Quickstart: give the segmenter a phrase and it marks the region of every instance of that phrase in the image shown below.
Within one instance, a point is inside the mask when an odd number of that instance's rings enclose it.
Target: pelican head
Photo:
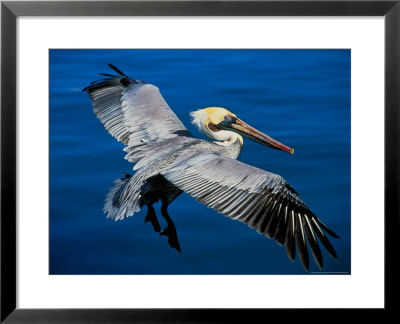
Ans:
[[[202,132],[209,137],[217,140],[218,141],[223,141],[227,145],[234,143],[238,139],[242,145],[243,143],[242,135],[243,136],[250,139],[260,144],[294,154],[294,149],[286,146],[263,133],[257,130],[245,123],[227,109],[220,107],[209,107],[192,112],[191,111],[192,121],[199,129]]]

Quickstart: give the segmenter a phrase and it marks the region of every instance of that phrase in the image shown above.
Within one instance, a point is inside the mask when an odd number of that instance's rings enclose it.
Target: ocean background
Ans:
[[[50,168],[49,273],[54,275],[73,274],[222,274],[294,274],[307,275],[334,274],[350,274],[351,270],[351,191],[350,161],[351,157],[351,50],[60,50],[49,50],[50,142]],[[310,255],[310,270],[306,273],[297,257],[293,263],[288,259],[284,248],[238,221],[234,221],[199,203],[185,193],[180,196],[169,206],[169,213],[176,225],[182,253],[177,252],[168,245],[166,237],[154,232],[150,223],[144,223],[147,207],[132,217],[116,222],[106,218],[102,210],[105,196],[116,178],[124,172],[131,173],[133,165],[124,159],[123,145],[111,137],[96,118],[91,108],[91,101],[82,89],[101,77],[98,72],[113,73],[107,63],[115,65],[129,76],[157,85],[166,101],[194,136],[206,139],[190,122],[189,111],[211,106],[221,106],[228,109],[244,121],[295,150],[294,155],[265,147],[246,139],[239,160],[282,176],[296,189],[302,199],[322,221],[339,235],[340,239],[330,239],[338,254],[338,260],[333,260],[324,249],[324,269],[320,271]],[[157,203],[155,207],[162,227],[166,226]]]

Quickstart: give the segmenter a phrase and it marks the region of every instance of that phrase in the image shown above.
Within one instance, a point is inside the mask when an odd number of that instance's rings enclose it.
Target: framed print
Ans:
[[[295,50],[287,49],[219,49],[65,49],[50,49],[50,169],[50,274],[109,274],[207,275],[310,274],[350,274],[350,151],[350,95],[351,55],[348,49]],[[73,118],[73,108],[62,103],[72,100],[78,103],[74,107],[91,106],[89,98],[93,98],[93,108],[97,111],[98,100],[96,94],[113,81],[113,73],[124,76],[123,70],[134,70],[146,80],[159,80],[157,85],[163,98],[172,108],[165,107],[169,114],[176,114],[172,135],[160,135],[160,140],[167,146],[169,136],[175,137],[176,127],[181,127],[182,136],[169,142],[175,148],[175,140],[183,142],[176,145],[183,148],[181,154],[187,162],[192,151],[196,160],[198,155],[221,152],[221,146],[227,149],[222,156],[239,156],[241,163],[229,160],[224,163],[235,163],[220,169],[210,159],[200,163],[193,161],[199,168],[204,162],[207,169],[197,175],[202,178],[214,171],[219,176],[228,168],[231,174],[212,182],[219,187],[230,186],[224,181],[233,181],[232,190],[243,190],[251,197],[254,190],[274,189],[275,185],[268,183],[279,177],[267,170],[269,166],[281,164],[282,169],[275,169],[276,172],[285,174],[284,178],[296,177],[309,167],[314,170],[302,181],[309,184],[310,188],[321,186],[320,179],[324,178],[331,188],[319,188],[323,194],[316,200],[321,202],[320,210],[324,210],[323,196],[337,202],[330,212],[324,211],[324,224],[329,223],[329,219],[343,221],[335,227],[344,227],[339,239],[331,232],[333,238],[321,241],[321,247],[315,245],[311,253],[300,254],[301,249],[291,250],[284,237],[279,238],[279,226],[287,227],[285,223],[262,221],[263,216],[259,215],[258,225],[250,215],[258,214],[238,210],[239,215],[228,210],[242,199],[234,197],[226,210],[217,204],[230,195],[222,194],[214,203],[198,196],[196,191],[189,190],[193,197],[176,192],[177,198],[170,198],[159,205],[154,197],[136,199],[149,199],[147,203],[130,199],[131,204],[124,198],[124,194],[112,196],[114,190],[125,192],[139,190],[137,194],[146,197],[142,188],[150,180],[141,174],[153,173],[150,161],[146,158],[141,162],[137,161],[136,166],[137,173],[129,173],[130,165],[120,165],[125,175],[118,174],[115,187],[110,192],[96,193],[96,202],[91,203],[88,193],[93,190],[93,180],[87,181],[87,188],[80,181],[87,173],[99,180],[104,174],[104,183],[94,187],[105,188],[111,174],[106,175],[101,160],[106,168],[111,162],[104,156],[112,156],[113,149],[106,149],[99,154],[97,165],[102,171],[96,174],[91,159],[85,158],[86,154],[90,156],[101,147],[105,147],[104,129],[93,119],[93,123],[80,128],[78,121],[91,120],[92,109],[87,110],[89,115],[78,117],[81,109],[77,109],[78,116]],[[234,114],[243,121],[255,116],[264,122],[245,127],[266,139],[266,143],[246,133],[232,133],[220,144],[208,141],[206,135],[214,140],[221,138],[223,132],[217,132],[217,138],[203,126],[202,118],[210,118],[219,113]],[[274,106],[284,120],[291,119],[294,123],[284,122],[286,130],[280,137],[278,131],[274,137],[285,143],[290,143],[299,150],[296,162],[298,169],[292,173],[289,165],[283,166],[284,159],[280,153],[285,152],[284,157],[293,155],[290,147],[269,139],[254,129],[261,129],[265,123],[270,136],[274,125],[281,125],[282,121],[267,114],[268,110],[263,106]],[[259,250],[260,238],[271,237],[277,242],[275,255],[282,252],[281,258],[261,258],[251,253]],[[143,242],[132,242],[131,248],[121,250],[121,256],[117,252],[121,246],[132,240],[132,231],[127,229],[131,220],[134,227],[145,226],[137,233],[147,233]],[[112,72],[105,79],[101,75],[98,82],[87,81],[88,87],[84,84],[85,66],[90,74],[96,60],[99,69]],[[206,226],[217,231],[206,240],[190,223],[186,229],[183,221],[189,218],[200,219],[196,226]],[[260,185],[263,189],[258,189],[254,180],[246,185],[241,180],[258,171],[266,183]],[[303,141],[295,141],[302,136],[309,138],[304,140],[308,147],[320,147],[316,156],[306,158],[306,150],[300,147]],[[82,232],[81,238],[76,234],[68,238],[63,235],[67,229],[67,224],[61,220],[67,218],[72,230],[80,228]],[[155,111],[148,117],[155,122],[153,134],[162,129],[160,117]],[[311,144],[312,133],[322,136],[325,130],[329,130],[324,141]],[[154,151],[151,160],[158,161],[154,154],[168,154],[160,159],[165,162],[171,158],[164,148]],[[71,78],[81,69],[81,85],[66,78],[72,70]],[[206,108],[209,100],[229,108]],[[108,263],[101,265],[88,259],[89,254],[94,259],[108,259]],[[261,151],[252,142],[278,149]],[[87,147],[83,157],[77,151],[77,144]],[[103,207],[103,200],[107,193],[104,209],[106,214],[102,220],[98,216]],[[104,59],[119,63],[119,67],[104,65]],[[107,248],[97,249],[102,242],[109,246],[109,255],[104,254]],[[324,156],[322,145],[330,150],[326,154],[323,163],[318,156]],[[99,255],[90,251],[89,241],[95,245]],[[193,198],[204,204],[204,208],[193,205]],[[289,192],[295,195],[295,190],[304,194],[309,190],[298,188]],[[124,262],[124,267],[117,266],[121,260],[131,259],[133,263]],[[113,148],[120,150],[119,141],[111,141]],[[288,102],[280,106],[278,97],[285,97]],[[176,83],[171,87],[170,74],[175,74]],[[226,239],[230,236],[242,244],[236,245]],[[289,130],[293,135],[292,139],[285,139],[284,134]],[[321,234],[315,224],[315,229],[307,233],[316,235]],[[316,176],[321,165],[328,172]],[[73,83],[76,91],[60,91],[67,88]],[[89,232],[94,232],[97,239],[88,240]],[[297,259],[294,263],[290,262],[284,248],[288,249],[290,258]],[[102,110],[97,113],[100,120],[107,114]],[[204,186],[205,195],[216,196]],[[88,231],[83,229],[93,214]],[[241,94],[257,92],[258,88],[263,94],[244,95]],[[209,93],[208,88],[214,88],[218,85],[219,90]],[[330,96],[329,104],[325,99],[318,101],[317,96],[324,98]],[[279,193],[286,197],[286,190],[276,189]],[[240,231],[241,223],[251,226]],[[299,102],[298,91],[306,98]],[[229,218],[219,218],[216,210]],[[273,93],[276,99],[272,102],[267,102]],[[71,123],[65,120],[66,115],[74,119]],[[148,248],[153,251],[152,258],[148,257]],[[294,135],[292,129],[297,129],[301,134]],[[141,143],[133,152],[144,148]],[[113,235],[110,226],[117,226]],[[240,221],[230,222],[229,216]],[[305,159],[304,163],[299,159],[303,153]],[[140,246],[146,246],[140,256]],[[336,214],[348,215],[337,219]],[[70,183],[75,174],[75,185]],[[284,186],[295,186],[285,181]],[[104,126],[113,122],[104,120]],[[180,85],[178,80],[188,80]],[[310,160],[315,161],[315,165],[310,166]],[[339,191],[334,190],[334,186],[341,187]],[[123,142],[122,135],[115,135]],[[163,226],[164,217],[169,221]],[[143,217],[140,225],[135,222]],[[75,253],[78,246],[82,253]],[[247,168],[252,169],[251,173],[247,174]],[[73,144],[66,141],[69,136]],[[114,134],[114,127],[108,130]],[[71,147],[71,151],[66,150],[67,145]],[[128,161],[134,157],[125,156]],[[172,167],[176,164],[171,164],[165,171]],[[265,209],[260,205],[260,213]],[[135,115],[142,113],[141,108]],[[295,74],[288,76],[291,70]],[[147,115],[151,109],[145,109]],[[274,163],[274,157],[280,161]],[[257,165],[257,171],[251,165]],[[238,168],[235,174],[232,168]],[[154,237],[154,231],[160,234]],[[152,244],[161,244],[158,248]],[[168,82],[163,85],[163,78]],[[287,112],[284,107],[291,107]],[[315,174],[315,181],[310,179]],[[288,198],[281,198],[287,203]],[[249,201],[247,208],[252,208]],[[105,239],[108,234],[113,237]],[[81,213],[86,215],[82,220]],[[281,80],[278,75],[284,75]],[[67,210],[73,207],[77,210]],[[184,98],[183,93],[189,94]],[[79,225],[83,220],[84,226]],[[260,236],[257,231],[265,235]],[[188,235],[188,239],[181,235]],[[296,118],[290,117],[299,114]],[[187,152],[184,147],[190,148]],[[150,73],[147,77],[146,70]]]
[[[391,310],[396,282],[392,258],[398,233],[398,163],[399,5],[397,1],[263,1],[247,2],[235,1],[19,2],[2,2],[2,109],[1,318],[7,322],[49,321],[54,322],[211,322],[235,321],[236,315],[263,316],[273,309],[362,309]]]

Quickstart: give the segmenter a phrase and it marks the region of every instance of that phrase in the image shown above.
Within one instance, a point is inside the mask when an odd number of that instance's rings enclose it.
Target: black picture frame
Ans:
[[[264,0],[260,1],[81,1],[2,1],[1,6],[1,318],[1,322],[12,323],[145,323],[153,322],[164,323],[243,322],[242,316],[247,317],[246,323],[265,319],[272,319],[275,314],[289,320],[289,316],[303,316],[305,311],[316,311],[312,310],[292,309],[290,314],[284,309],[20,309],[16,307],[17,294],[16,277],[16,213],[17,207],[16,194],[17,190],[16,173],[17,153],[16,96],[16,65],[17,41],[16,19],[20,16],[383,16],[385,21],[385,198],[385,309],[374,309],[380,317],[396,310],[397,302],[396,294],[399,283],[396,264],[400,223],[399,214],[399,161],[400,149],[399,145],[400,61],[400,0],[390,1],[283,1]],[[341,314],[331,309],[325,309],[329,314],[329,319],[342,318]],[[348,313],[360,311],[347,309]]]

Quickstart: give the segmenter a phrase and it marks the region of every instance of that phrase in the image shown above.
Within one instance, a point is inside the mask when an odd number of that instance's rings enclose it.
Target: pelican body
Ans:
[[[133,215],[146,205],[148,210],[144,221],[152,224],[154,231],[167,236],[170,246],[181,252],[175,225],[168,213],[168,205],[184,192],[192,196],[198,201],[230,218],[238,220],[285,247],[289,259],[294,261],[297,249],[301,263],[305,269],[309,268],[309,248],[318,267],[322,269],[324,263],[318,241],[322,244],[335,260],[337,255],[326,234],[339,237],[319,220],[299,197],[296,191],[280,176],[249,165],[236,160],[243,148],[243,136],[266,146],[293,154],[294,150],[246,124],[234,114],[222,107],[211,107],[191,112],[192,120],[199,130],[215,141],[207,141],[193,137],[165,101],[156,86],[130,78],[113,65],[108,64],[117,74],[100,74],[106,77],[94,82],[83,90],[87,92],[92,101],[93,110],[97,117],[111,135],[125,145],[126,159],[133,164],[134,175],[124,173],[122,177],[116,179],[105,200],[104,211],[109,219],[122,220]],[[162,230],[152,205],[161,200],[161,214],[167,222],[166,228]]]

